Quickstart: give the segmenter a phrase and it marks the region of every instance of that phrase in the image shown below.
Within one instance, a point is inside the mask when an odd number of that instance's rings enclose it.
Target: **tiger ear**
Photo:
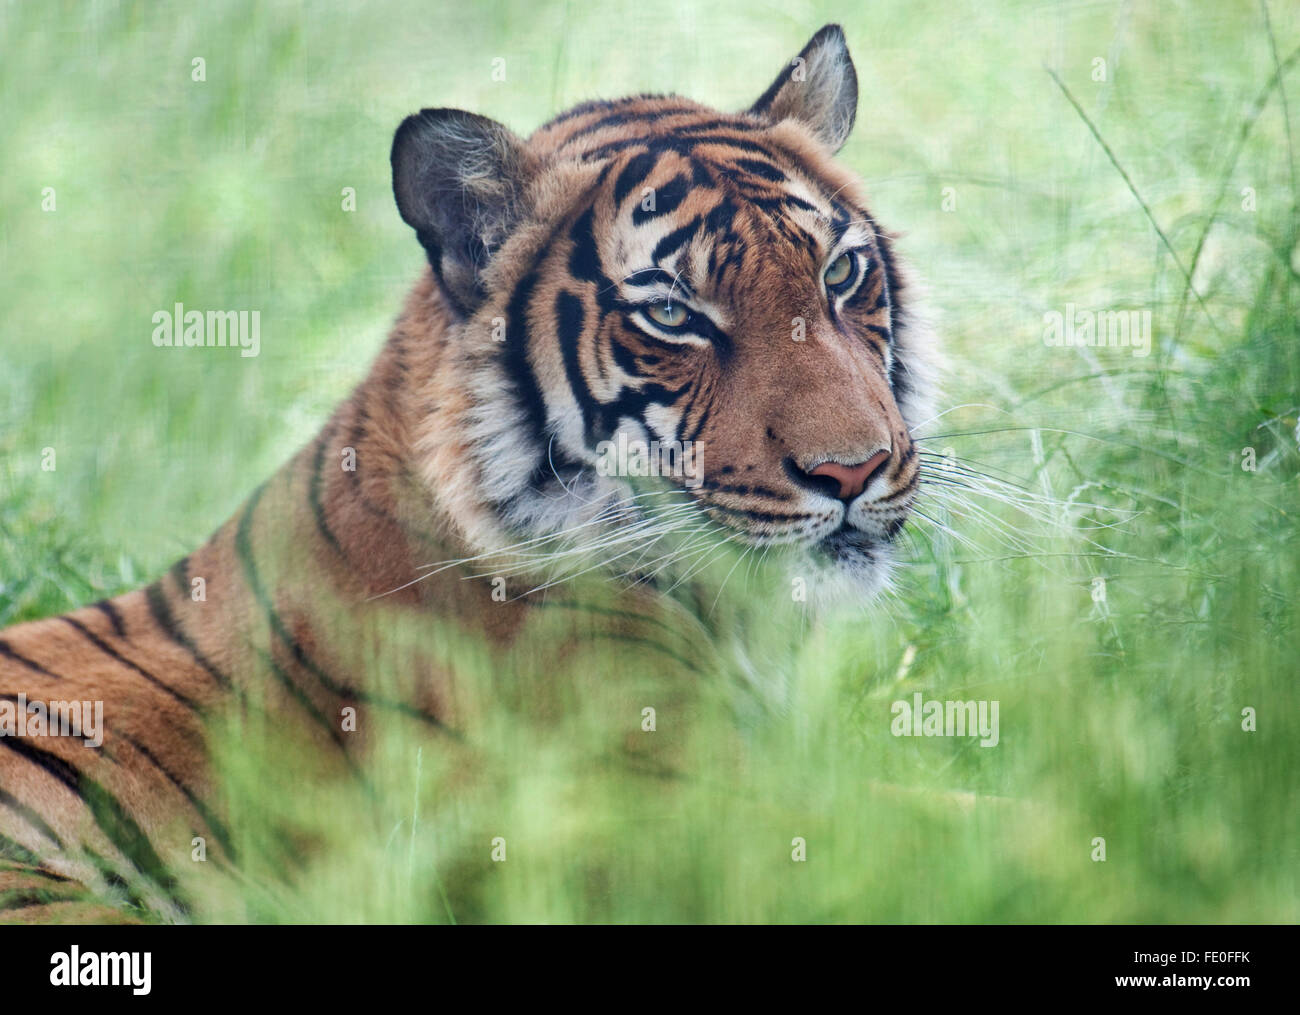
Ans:
[[[531,161],[523,141],[500,123],[463,110],[427,109],[406,118],[395,133],[391,156],[394,195],[402,219],[413,227],[448,298],[462,317],[472,313],[484,298],[481,275],[492,255],[524,213],[524,193],[531,174]]]
[[[856,74],[841,27],[836,24],[828,24],[815,34],[799,54],[747,112],[775,124],[788,118],[798,120],[813,131],[814,135],[833,151],[838,151],[847,140],[855,119],[858,95]]]

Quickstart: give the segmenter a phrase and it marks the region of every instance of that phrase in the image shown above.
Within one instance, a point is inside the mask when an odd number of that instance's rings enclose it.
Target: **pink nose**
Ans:
[[[809,475],[830,477],[838,482],[840,487],[840,499],[849,501],[861,494],[870,478],[888,461],[889,453],[883,450],[878,452],[866,461],[855,465],[844,465],[834,462],[826,462],[810,470]]]

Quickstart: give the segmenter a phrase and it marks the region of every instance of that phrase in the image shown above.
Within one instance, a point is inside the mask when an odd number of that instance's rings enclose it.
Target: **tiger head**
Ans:
[[[747,111],[730,115],[669,95],[579,104],[522,140],[497,122],[463,111],[433,108],[404,120],[391,151],[395,196],[402,218],[416,230],[438,284],[429,291],[446,306],[449,381],[423,439],[425,476],[478,549],[490,549],[564,531],[595,531],[594,521],[625,525],[641,511],[628,472],[658,472],[690,506],[676,511],[746,544],[792,544],[865,589],[878,588],[888,565],[888,546],[905,522],[919,485],[919,462],[911,431],[930,414],[932,351],[891,238],[868,213],[857,178],[833,160],[855,121],[858,82],[840,27],[824,27]]]

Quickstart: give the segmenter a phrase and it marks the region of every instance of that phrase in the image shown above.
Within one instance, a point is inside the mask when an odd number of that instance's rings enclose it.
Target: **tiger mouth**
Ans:
[[[823,535],[810,537],[794,531],[775,533],[754,531],[739,523],[735,516],[745,513],[739,509],[713,503],[701,504],[702,513],[718,525],[721,530],[760,546],[785,545],[819,552],[833,560],[860,560],[865,557],[873,557],[891,543],[906,524],[906,516],[892,519],[886,524],[883,532],[872,532],[857,527],[850,523],[846,512],[834,529]]]
[[[850,525],[845,521],[839,528],[817,541],[815,547],[833,561],[867,558],[884,545],[884,541],[873,535]]]
[[[870,530],[859,528],[849,522],[847,510],[842,514],[834,528],[822,535],[798,531],[805,526],[789,526],[775,531],[752,528],[747,522],[757,514],[764,522],[791,521],[807,523],[815,518],[824,524],[832,520],[828,514],[781,514],[778,507],[743,508],[716,501],[708,496],[706,490],[684,489],[684,493],[691,495],[700,514],[710,522],[719,536],[760,547],[784,546],[797,552],[813,553],[834,563],[859,564],[879,561],[907,522],[907,515],[891,518],[881,526]]]

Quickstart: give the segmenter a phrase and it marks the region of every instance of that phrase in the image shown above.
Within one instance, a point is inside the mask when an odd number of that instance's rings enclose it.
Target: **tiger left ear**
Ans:
[[[414,228],[446,296],[460,316],[470,315],[483,300],[482,272],[496,250],[525,213],[525,193],[534,168],[524,142],[500,123],[468,112],[445,108],[426,109],[405,119],[395,134],[391,156],[395,199],[403,220]]]
[[[747,112],[773,124],[791,118],[800,121],[833,151],[838,151],[848,138],[855,119],[858,95],[856,74],[842,30],[838,24],[828,24],[816,33],[800,53]]]

